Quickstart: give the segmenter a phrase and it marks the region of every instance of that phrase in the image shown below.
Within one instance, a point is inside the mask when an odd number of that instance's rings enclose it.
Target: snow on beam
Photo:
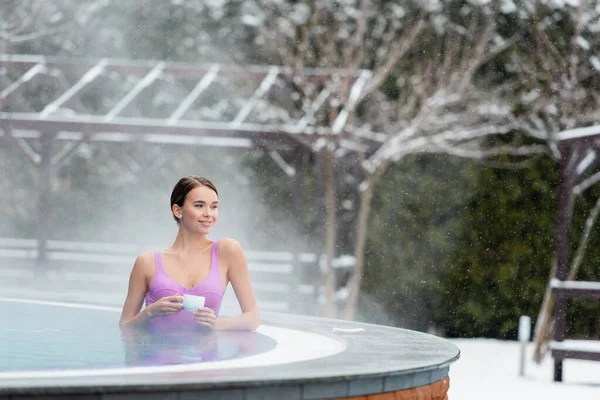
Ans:
[[[600,290],[600,282],[580,281],[571,281],[573,280],[564,281],[558,280],[560,279],[553,278],[550,283],[551,288],[570,289],[593,290]]]
[[[98,59],[80,59],[56,56],[50,57],[39,55],[7,54],[0,54],[0,66],[4,67],[17,66],[32,66],[36,64],[45,64],[61,70],[87,70],[99,61]],[[171,74],[178,77],[195,78],[200,78],[209,71],[212,65],[195,64],[179,62],[169,62],[165,64],[164,73]],[[124,72],[139,73],[146,73],[155,66],[156,61],[150,60],[108,59],[107,69]],[[307,68],[302,70],[301,75],[309,77],[320,77],[327,78],[333,75],[340,75],[357,78],[367,70],[323,68]],[[235,73],[241,71],[247,74],[263,75],[271,70],[274,66],[252,65],[219,64],[221,71]],[[286,76],[294,76],[298,73],[292,68],[280,68],[280,74]]]
[[[555,278],[550,281],[550,286],[557,297],[568,298],[600,298],[600,282],[586,281],[561,281]]]
[[[584,138],[590,138],[596,136],[600,136],[600,125],[594,125],[594,126],[579,128],[571,129],[562,131],[556,134],[555,139],[558,141],[566,141],[579,139]]]
[[[6,136],[14,142],[21,149],[34,165],[39,165],[41,162],[41,156],[22,138],[17,137],[13,136],[8,132],[7,132]]]
[[[274,150],[271,150],[267,152],[270,157],[288,177],[294,177],[296,174],[296,170],[285,161],[278,152]]]
[[[219,65],[213,65],[207,74],[202,77],[202,78],[174,112],[171,115],[168,120],[168,123],[171,125],[175,124],[185,113],[202,92],[206,90],[216,77],[220,69]]]
[[[45,118],[68,100],[77,93],[99,76],[103,71],[107,63],[107,59],[103,59],[95,65],[83,75],[79,81],[54,101],[46,106],[40,113],[40,118]]]
[[[566,350],[575,351],[592,352],[596,352],[600,353],[600,341],[596,340],[578,340],[568,339],[560,342],[556,341],[551,342],[551,348],[554,350]]]
[[[270,88],[273,84],[279,72],[279,68],[273,66],[269,71],[269,72],[264,78],[259,86],[255,91],[251,99],[247,101],[231,123],[234,128],[238,126],[243,122],[257,102]]]
[[[39,154],[35,152],[31,146],[23,139],[16,139],[16,141],[19,146],[24,152],[31,160],[34,164],[39,165],[41,161],[41,158]]]
[[[58,132],[56,140],[79,141],[86,137],[91,141],[100,142],[120,142],[145,141],[155,143],[190,144],[206,145],[224,147],[234,147],[251,148],[255,140],[266,140],[270,142],[272,147],[282,150],[289,150],[300,142],[300,138],[295,134],[295,127],[290,125],[268,125],[244,124],[236,130],[231,130],[228,123],[222,123],[206,121],[181,121],[176,125],[168,126],[166,120],[139,118],[116,118],[110,122],[104,122],[101,116],[82,116],[77,120],[71,120],[52,115],[44,120],[37,119],[37,114],[24,114],[4,113],[0,112],[0,125],[13,131],[16,137],[29,138],[38,138],[42,136],[44,131]]]
[[[249,139],[245,138],[225,137],[217,137],[207,136],[201,137],[185,135],[167,135],[151,134],[145,136],[143,140],[150,143],[167,144],[198,145],[202,146],[221,147],[252,148],[254,147],[253,142]]]
[[[356,105],[356,103],[360,97],[365,86],[367,82],[372,76],[371,71],[367,70],[363,70],[358,79],[354,83],[350,91],[349,97],[346,105],[338,115],[334,121],[332,125],[332,130],[333,134],[339,134],[345,126],[350,113]]]
[[[304,116],[300,119],[297,125],[298,129],[301,130],[305,129],[306,127],[311,121],[316,113],[330,96],[331,92],[327,87],[322,90],[306,112]]]
[[[27,129],[14,129],[11,133],[14,138],[33,139],[38,139],[42,136],[41,132],[35,130]],[[0,118],[0,123],[3,122]]]
[[[169,125],[167,119],[128,117],[116,117],[107,122],[103,116],[87,115],[77,115],[77,119],[55,115],[50,115],[45,120],[40,120],[37,113],[14,113],[0,112],[0,123],[10,128],[37,131],[44,131],[52,127],[52,131],[63,131],[89,133],[94,132],[126,132],[134,134],[157,133],[183,134],[188,133],[196,133],[196,137],[208,134],[213,134],[219,136],[239,136],[250,137],[254,134],[268,134],[269,138],[274,134],[294,134],[298,133],[295,125],[287,124],[265,124],[243,123],[236,129],[231,129],[231,122],[192,120],[181,120],[175,125]]]
[[[61,162],[65,160],[70,156],[75,153],[75,152],[83,142],[83,139],[76,141],[70,141],[66,143],[60,151],[51,158],[51,166],[57,166]]]
[[[120,113],[139,93],[154,82],[161,74],[165,64],[164,62],[158,62],[155,66],[151,71],[147,73],[145,77],[136,84],[133,89],[104,116],[104,120],[110,121]]]
[[[7,97],[23,84],[29,81],[36,75],[39,73],[42,73],[46,71],[46,67],[43,63],[38,63],[33,66],[18,79],[6,88],[0,93],[0,100],[6,99]]]
[[[86,139],[90,142],[127,142],[138,141],[157,144],[194,145],[217,147],[254,148],[252,140],[245,138],[210,136],[195,136],[179,134],[175,135],[171,134],[146,134],[140,139],[138,135],[117,132],[111,133],[94,133],[87,135],[77,132],[60,132],[56,135],[56,139],[62,141],[73,142],[73,146],[78,146]],[[63,149],[63,152],[71,151],[71,147]]]

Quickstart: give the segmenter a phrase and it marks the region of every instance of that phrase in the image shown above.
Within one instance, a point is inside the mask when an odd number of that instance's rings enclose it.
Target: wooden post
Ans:
[[[556,248],[556,278],[561,281],[566,280],[568,273],[568,252],[570,224],[572,215],[573,189],[573,171],[572,164],[576,155],[573,151],[565,149],[565,153],[561,159],[559,165],[559,178],[557,196],[557,221],[555,242]],[[555,305],[555,322],[553,340],[559,342],[565,340],[566,321],[565,321],[567,301],[563,296],[556,296]],[[562,381],[563,358],[554,358],[554,381]]]
[[[337,233],[337,203],[334,153],[332,149],[325,147],[321,150],[324,166],[325,200],[325,235],[324,248],[326,260],[326,271],[324,279],[324,284],[325,304],[324,311],[326,317],[333,318],[337,318],[337,306],[335,297],[336,291],[336,272],[333,266],[333,261],[336,255]]]
[[[37,227],[38,253],[37,264],[39,268],[46,268],[48,259],[47,256],[47,244],[51,230],[53,206],[52,205],[51,183],[52,173],[52,166],[51,162],[53,151],[53,144],[55,133],[41,133],[40,162],[38,168],[38,175],[39,179],[38,186],[39,193],[38,202],[39,200]]]
[[[306,199],[306,194],[304,189],[304,185],[308,160],[310,153],[299,146],[294,150],[293,157],[293,162],[296,173],[292,180],[291,179],[293,198],[294,210],[296,214],[296,220],[302,233],[306,232],[305,225],[306,227],[305,213],[306,209],[305,205]]]

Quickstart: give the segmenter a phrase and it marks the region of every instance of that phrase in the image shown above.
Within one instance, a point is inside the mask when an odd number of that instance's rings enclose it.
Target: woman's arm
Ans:
[[[137,257],[130,275],[128,293],[123,308],[119,323],[123,327],[132,327],[144,325],[153,317],[147,307],[140,312],[143,304],[144,298],[148,288],[148,268],[152,265],[153,253],[144,253]]]
[[[255,330],[260,325],[260,318],[253,289],[249,278],[247,261],[238,242],[232,239],[224,239],[220,241],[219,250],[228,266],[228,278],[233,288],[241,308],[242,314],[234,317],[217,319],[215,325],[215,329],[220,330]]]

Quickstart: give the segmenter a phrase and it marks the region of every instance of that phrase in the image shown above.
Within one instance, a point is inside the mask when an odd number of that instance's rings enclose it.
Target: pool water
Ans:
[[[98,307],[94,309],[79,307],[60,307],[47,304],[0,301],[0,372],[63,370],[80,370],[142,366],[159,366],[220,361],[242,358],[267,352],[275,348],[277,343],[274,339],[256,332],[215,332],[208,334],[195,331],[179,331],[175,329],[167,331],[153,332],[142,330],[121,330],[118,325],[119,313],[113,309]]]

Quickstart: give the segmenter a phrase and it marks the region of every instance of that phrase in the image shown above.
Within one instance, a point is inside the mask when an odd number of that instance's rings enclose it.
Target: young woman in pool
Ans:
[[[174,243],[162,252],[148,252],[137,257],[131,272],[128,291],[120,319],[120,326],[137,326],[185,328],[199,328],[203,330],[255,330],[259,324],[259,313],[248,273],[247,262],[239,244],[233,239],[210,240],[206,237],[218,218],[218,192],[214,184],[204,177],[189,176],[180,179],[173,189],[171,197],[171,209],[179,230]],[[233,287],[242,311],[241,315],[228,318],[217,318],[225,289],[230,282]],[[183,310],[183,294],[205,297],[205,306],[193,312]],[[142,309],[144,301],[146,306]]]

